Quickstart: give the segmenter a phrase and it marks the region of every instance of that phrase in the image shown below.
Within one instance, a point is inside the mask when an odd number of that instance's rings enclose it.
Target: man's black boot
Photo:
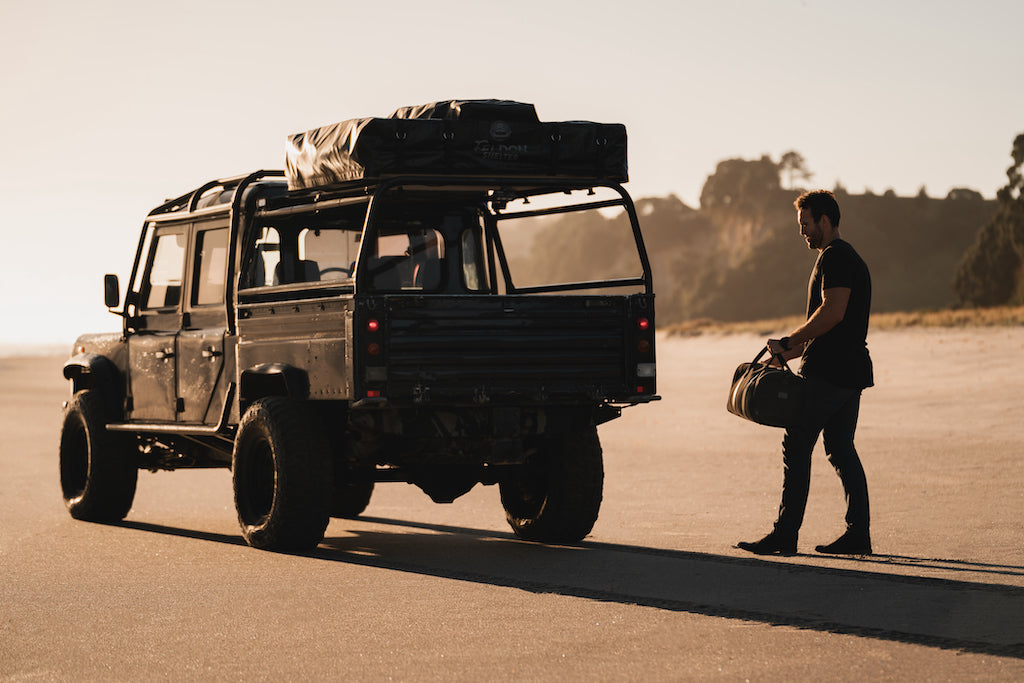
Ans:
[[[772,555],[791,556],[796,554],[797,544],[797,539],[794,537],[785,536],[774,531],[763,538],[755,542],[739,542],[735,547],[759,555]]]
[[[848,530],[843,535],[831,544],[816,546],[815,550],[820,553],[829,554],[858,555],[868,555],[872,554],[872,547],[869,533],[860,532],[852,530]]]

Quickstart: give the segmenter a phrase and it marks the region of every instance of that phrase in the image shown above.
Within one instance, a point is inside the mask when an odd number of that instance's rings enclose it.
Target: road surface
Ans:
[[[242,543],[232,503],[229,471],[141,472],[135,504],[123,525],[101,525],[72,521],[61,502],[56,466],[61,403],[68,396],[58,357],[0,358],[0,678],[4,680],[265,680],[281,678],[372,680],[693,680],[1024,679],[1024,469],[1019,465],[1024,422],[1018,378],[1006,370],[1021,367],[1024,329],[873,332],[870,341],[878,384],[864,396],[858,440],[872,494],[874,557],[833,559],[812,552],[842,532],[842,490],[819,445],[798,557],[758,559],[732,547],[767,532],[777,507],[781,478],[780,431],[747,423],[724,411],[725,396],[734,365],[753,356],[762,340],[748,335],[659,340],[659,389],[664,401],[627,410],[622,418],[599,428],[606,461],[605,500],[593,534],[576,547],[550,547],[517,541],[506,526],[495,487],[478,487],[451,505],[435,505],[416,488],[402,484],[379,484],[364,518],[331,521],[323,545],[310,555],[257,552]]]

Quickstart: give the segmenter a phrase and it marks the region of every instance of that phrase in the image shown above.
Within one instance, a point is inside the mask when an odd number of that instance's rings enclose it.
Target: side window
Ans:
[[[228,228],[220,228],[197,232],[196,257],[191,305],[197,306],[212,305],[223,303],[224,299],[225,280],[228,250]]]
[[[126,308],[131,316],[137,316],[142,304],[141,294],[143,290],[143,284],[149,257],[152,253],[152,245],[156,228],[156,224],[151,222],[146,227],[146,231],[140,253],[144,255],[143,260],[135,271],[125,301]]]
[[[358,246],[359,232],[329,228],[309,228],[301,230],[299,237],[299,261],[315,266],[320,281],[339,280],[351,277]]]
[[[143,309],[155,309],[175,307],[180,303],[187,238],[187,232],[158,234],[154,243],[148,279],[143,283]]]
[[[247,282],[247,287],[261,287],[273,284],[273,277],[281,256],[281,241],[279,232],[273,227],[263,227],[254,245],[250,261],[246,270]]]

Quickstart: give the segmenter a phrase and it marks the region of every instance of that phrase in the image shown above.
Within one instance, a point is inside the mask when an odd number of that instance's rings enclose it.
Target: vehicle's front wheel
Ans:
[[[544,439],[540,448],[522,468],[499,483],[500,493],[507,520],[516,535],[526,540],[555,543],[572,543],[583,539],[592,529],[597,519],[602,498],[603,476],[602,452],[596,428],[591,428]]]
[[[135,459],[136,448],[133,436],[107,431],[108,412],[101,396],[94,390],[77,391],[69,403],[64,414],[59,451],[60,478],[63,497],[70,514],[75,519],[98,522],[116,522],[122,520],[131,509],[136,489],[138,471]]]
[[[236,436],[232,462],[233,484],[236,508],[243,535],[248,545],[261,549],[279,551],[305,551],[316,547],[322,540],[327,526],[333,486],[328,446],[320,428],[294,400],[278,397],[257,400],[244,414]]]

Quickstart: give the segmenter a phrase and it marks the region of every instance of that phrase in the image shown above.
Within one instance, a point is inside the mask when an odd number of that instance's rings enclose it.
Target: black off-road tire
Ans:
[[[334,489],[331,510],[331,517],[349,519],[355,518],[364,512],[370,501],[374,488],[374,482],[371,478],[369,472],[353,469],[344,468],[336,466],[334,476]]]
[[[546,438],[540,450],[516,475],[508,477],[499,483],[502,504],[506,512],[507,521],[517,536],[526,540],[549,543],[574,543],[583,539],[592,529],[598,517],[602,496],[604,472],[601,447],[595,426],[582,431]]]
[[[137,485],[138,468],[136,459],[137,449],[134,436],[106,430],[109,412],[101,396],[95,390],[81,390],[74,395],[65,409],[59,449],[60,480],[64,502],[72,517],[80,520],[108,523],[121,521],[131,509]]]
[[[328,524],[333,485],[329,450],[320,425],[310,418],[301,403],[281,396],[257,400],[246,411],[238,427],[233,454],[232,471],[235,505],[244,540],[252,547],[271,551],[302,552],[313,549],[322,541]]]

